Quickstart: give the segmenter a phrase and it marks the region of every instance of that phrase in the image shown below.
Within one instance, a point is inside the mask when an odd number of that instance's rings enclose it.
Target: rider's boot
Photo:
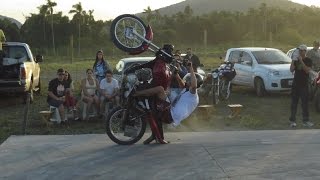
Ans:
[[[148,122],[149,120],[150,127],[153,133],[155,138],[157,141],[158,142],[161,144],[165,144],[169,143],[164,140],[163,139],[161,136],[158,125],[152,114],[151,113],[147,116]]]

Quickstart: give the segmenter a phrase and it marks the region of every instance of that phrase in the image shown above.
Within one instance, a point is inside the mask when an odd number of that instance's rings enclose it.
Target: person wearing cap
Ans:
[[[303,126],[309,127],[313,127],[313,123],[309,120],[308,96],[308,85],[309,71],[311,70],[312,64],[312,60],[306,56],[307,49],[307,45],[301,45],[297,48],[299,48],[299,53],[300,55],[297,60],[294,60],[291,62],[290,69],[291,72],[294,73],[294,77],[291,92],[291,114],[289,119],[290,121],[290,126],[292,127],[296,127],[296,116],[299,99],[301,99],[302,105]]]
[[[65,97],[66,91],[69,87],[67,82],[64,80],[65,74],[65,70],[61,68],[57,70],[57,78],[52,79],[49,83],[48,88],[48,92],[47,101],[49,105],[54,107],[58,108],[60,116],[62,121],[66,121],[65,117],[64,108]]]
[[[314,41],[313,45],[313,49],[309,50],[306,55],[308,57],[312,60],[312,65],[313,65],[312,69],[318,71],[320,67],[320,52],[319,48],[320,44],[319,41]]]
[[[105,78],[105,72],[108,70],[112,70],[110,64],[104,59],[104,55],[102,50],[98,50],[96,54],[96,58],[92,68],[94,72],[95,76],[99,83],[100,83],[101,80]]]

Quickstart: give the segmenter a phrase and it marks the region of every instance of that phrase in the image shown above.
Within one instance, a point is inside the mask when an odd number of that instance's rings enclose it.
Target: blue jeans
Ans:
[[[298,105],[299,99],[301,99],[301,106],[302,110],[303,122],[305,122],[309,121],[309,113],[308,102],[309,98],[308,97],[308,87],[293,87],[291,93],[291,115],[289,119],[290,121],[295,122],[296,120],[297,107]]]

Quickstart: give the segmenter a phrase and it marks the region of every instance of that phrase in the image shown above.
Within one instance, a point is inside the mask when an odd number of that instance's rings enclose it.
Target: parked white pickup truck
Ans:
[[[0,58],[0,93],[15,93],[23,95],[24,99],[25,103],[28,92],[31,94],[30,99],[31,103],[33,99],[33,92],[35,91],[40,92],[41,87],[40,82],[40,69],[39,62],[42,62],[43,58],[39,55],[36,57],[34,57],[29,47],[26,43],[12,42],[6,42],[2,44],[4,57]]]

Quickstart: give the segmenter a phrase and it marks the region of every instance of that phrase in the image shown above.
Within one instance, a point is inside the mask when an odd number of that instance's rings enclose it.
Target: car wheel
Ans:
[[[39,80],[38,84],[36,92],[35,90],[36,95],[40,95],[41,93],[41,80],[39,76]]]
[[[34,99],[33,92],[33,87],[32,89],[33,85],[33,81],[31,81],[30,84],[29,90],[25,92],[24,91],[23,98],[23,104],[26,104],[28,102],[28,103],[32,104],[32,103]],[[29,102],[27,101],[29,100]],[[31,97],[28,97],[29,96]]]
[[[255,81],[255,87],[256,95],[259,97],[261,97],[265,95],[266,91],[265,92],[265,87],[262,79],[260,78],[256,78]]]

